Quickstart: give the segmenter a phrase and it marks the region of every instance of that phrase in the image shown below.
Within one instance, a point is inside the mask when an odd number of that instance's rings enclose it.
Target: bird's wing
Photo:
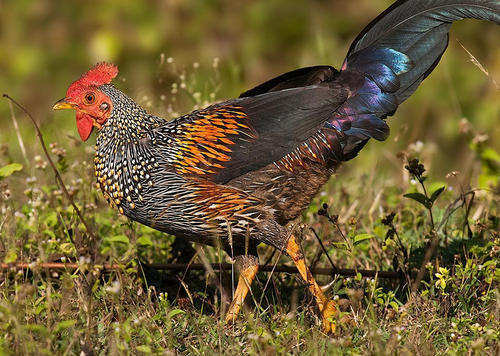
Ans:
[[[267,81],[251,89],[246,91],[240,95],[240,98],[255,96],[260,94],[293,88],[296,88],[332,82],[339,73],[334,67],[325,65],[315,66],[301,68],[285,73]]]
[[[300,88],[288,89],[237,99],[214,105],[202,110],[193,112],[156,129],[154,133],[154,143],[159,153],[180,174],[207,179],[216,183],[224,183],[247,172],[256,170],[281,159],[317,133],[322,124],[330,118],[338,107],[346,100],[346,92],[342,89],[323,86],[309,86]]]

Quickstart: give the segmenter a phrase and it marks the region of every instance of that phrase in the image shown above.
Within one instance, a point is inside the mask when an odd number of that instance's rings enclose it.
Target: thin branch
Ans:
[[[278,262],[285,249],[283,248],[284,249],[279,249],[278,257],[277,257],[276,261],[272,266],[272,267],[270,271],[271,273],[266,281],[265,285],[264,285],[261,297],[259,303],[259,305],[261,305],[263,301],[264,295],[265,297],[265,292],[274,273],[276,269],[277,265]],[[291,238],[296,226],[295,224],[290,230],[289,234],[287,237],[286,242],[284,245],[288,244],[289,239]],[[260,271],[260,267],[259,265],[259,269]]]
[[[411,287],[411,293],[413,294],[417,291],[420,284],[424,276],[426,271],[426,267],[429,262],[434,254],[437,248],[439,241],[437,233],[433,232],[431,240],[430,245],[427,249],[424,256],[421,266],[413,283]]]
[[[311,273],[317,275],[327,275],[332,276],[336,274],[347,277],[356,276],[357,273],[364,277],[371,278],[403,279],[404,275],[400,272],[392,271],[364,270],[365,269],[338,269],[317,267],[311,269]],[[20,269],[29,270],[63,270],[74,271],[79,269],[80,265],[77,263],[63,263],[51,262],[49,263],[15,263],[11,264],[3,263],[0,264],[0,271],[15,271]],[[147,268],[158,270],[181,271],[187,272],[186,267],[189,271],[198,270],[206,271],[207,265],[200,263],[189,264],[173,263],[167,264],[143,264]],[[300,273],[295,266],[279,265],[259,265],[259,272],[271,272],[294,273]],[[123,266],[116,264],[105,264],[103,265],[94,265],[94,268],[107,272],[123,270]],[[231,270],[233,266],[229,263],[211,263],[209,265],[212,271]]]
[[[497,90],[500,89],[500,86],[490,74],[489,72],[479,61],[458,39],[457,41],[459,44],[465,51],[469,56],[470,57],[470,61],[484,74],[485,74],[495,87]]]
[[[459,196],[455,201],[448,205],[447,209],[446,209],[443,217],[437,229],[438,232],[441,231],[451,216],[455,211],[461,207],[462,207],[465,202],[465,197],[469,195],[473,195],[476,193],[472,190],[471,190]]]
[[[11,101],[9,101],[9,105],[11,116],[18,141],[22,154],[27,165],[28,167],[30,165],[27,155],[23,140],[20,131],[17,120],[15,116],[14,109]]]
[[[435,226],[433,214],[432,209],[432,205],[429,207],[425,206],[429,213],[431,224],[431,234],[435,234]],[[428,200],[430,198],[425,187],[424,182],[423,180],[419,179],[417,178],[419,182],[422,187],[425,196]]]
[[[39,140],[46,157],[54,172],[56,180],[63,192],[75,211],[79,219],[85,227],[90,237],[96,240],[96,236],[90,226],[84,218],[79,208],[77,207],[67,189],[57,168],[47,150],[40,128],[31,114],[27,109],[7,94],[3,94],[3,97],[6,98],[20,109],[29,117],[32,122],[34,126]]]
[[[310,227],[310,231],[311,230],[318,241],[324,254],[326,255],[328,260],[329,260],[331,267],[335,274],[338,269],[337,268],[330,257],[320,238],[314,229],[315,228]]]

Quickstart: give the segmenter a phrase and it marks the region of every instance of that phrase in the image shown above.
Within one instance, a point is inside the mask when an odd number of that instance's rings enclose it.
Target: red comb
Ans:
[[[97,64],[89,70],[84,74],[82,76],[79,81],[83,84],[90,85],[99,86],[104,84],[108,84],[116,77],[118,73],[118,69],[116,65],[110,63],[102,62]]]

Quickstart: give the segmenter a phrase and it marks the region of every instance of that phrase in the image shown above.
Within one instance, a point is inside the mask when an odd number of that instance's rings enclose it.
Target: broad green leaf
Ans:
[[[65,254],[69,255],[75,253],[76,251],[73,244],[68,242],[69,243],[63,243],[59,245],[60,250]]]
[[[359,234],[354,237],[353,242],[354,240],[354,245],[356,245],[364,241],[365,241],[374,237],[372,234],[364,233],[363,234]]]
[[[336,242],[332,244],[337,248],[344,249],[349,249],[349,247],[347,243],[345,242]]]
[[[40,313],[46,309],[46,305],[43,303],[39,303],[41,304],[37,305],[34,312],[35,312],[35,315],[40,315]]]
[[[496,266],[497,261],[493,260],[490,260],[486,261],[484,264],[483,262],[483,267],[487,267],[491,265]]]
[[[49,236],[50,238],[55,239],[56,237],[55,233],[52,230],[46,229],[42,232],[45,234]]]
[[[17,260],[18,256],[15,250],[10,250],[6,255],[4,259],[4,262],[7,263],[13,263]]]
[[[479,175],[478,180],[478,184],[479,188],[484,189],[489,189],[497,184],[499,179],[498,175],[485,173],[483,173]]]
[[[43,325],[37,324],[27,324],[24,326],[25,330],[26,330],[39,333],[43,335],[47,335],[49,333],[47,327]]]
[[[174,309],[170,311],[168,315],[170,319],[176,315],[181,314],[185,314],[185,311],[184,311],[180,309]]]
[[[120,243],[129,244],[129,238],[126,236],[122,234],[121,235],[117,235],[107,238],[106,240],[110,242],[116,243]]]
[[[72,320],[64,320],[62,321],[57,323],[54,329],[55,334],[56,333],[60,331],[71,327],[75,325],[76,324],[76,320],[70,319]]]
[[[400,310],[399,309],[399,305],[394,301],[390,301],[392,302],[389,302],[389,305],[396,311]]]
[[[427,208],[429,208],[432,204],[428,198],[423,194],[419,193],[407,193],[409,194],[404,194],[404,197],[414,200],[418,202]]]
[[[481,154],[481,156],[483,159],[495,162],[500,162],[500,155],[494,150],[490,148],[486,148]]]
[[[46,225],[50,227],[55,226],[58,224],[57,212],[56,211],[52,211],[45,217],[44,221]]]
[[[434,203],[441,193],[444,191],[446,187],[445,186],[441,186],[441,187],[435,190],[432,194],[430,198],[430,200],[433,204]]]
[[[152,351],[150,347],[146,345],[140,345],[136,347],[137,351],[148,354],[150,354]]]
[[[431,193],[444,186],[446,187],[446,182],[440,181],[435,181],[426,185],[427,189],[428,192]]]
[[[154,244],[148,236],[141,236],[141,237],[137,239],[137,244],[143,246],[151,246]]]
[[[13,163],[0,168],[0,178],[4,178],[9,176],[13,174],[14,172],[19,171],[23,169],[23,165],[18,163]]]

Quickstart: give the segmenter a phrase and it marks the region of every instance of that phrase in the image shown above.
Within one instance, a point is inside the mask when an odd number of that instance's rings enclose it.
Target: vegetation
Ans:
[[[402,278],[395,279],[331,276],[317,277],[322,284],[331,284],[328,294],[340,303],[337,336],[322,335],[311,297],[297,275],[281,273],[260,273],[244,314],[235,325],[225,326],[222,315],[234,281],[231,272],[191,271],[158,271],[146,265],[152,263],[231,262],[218,248],[194,246],[127,220],[108,206],[93,183],[92,144],[81,144],[76,133],[73,114],[51,113],[50,105],[62,96],[70,82],[97,60],[111,60],[120,67],[121,88],[149,109],[170,118],[226,97],[233,97],[254,83],[298,66],[328,63],[338,66],[352,37],[391,1],[268,1],[238,2],[221,0],[156,3],[78,2],[25,1],[0,3],[0,88],[24,104],[34,114],[49,145],[49,151],[71,195],[93,232],[89,234],[57,183],[29,120],[6,100],[0,101],[0,274],[0,354],[84,354],[265,353],[403,353],[498,354],[500,333],[499,310],[499,148],[500,130],[495,130],[500,112],[497,87],[493,77],[499,72],[498,31],[493,25],[470,22],[459,23],[453,30],[449,48],[438,68],[409,101],[389,121],[392,133],[386,143],[369,143],[355,160],[345,164],[325,187],[298,223],[303,237],[302,245],[311,266],[331,266],[313,233],[319,236],[336,268],[400,271]],[[270,248],[261,245],[261,263],[289,263]],[[72,262],[79,268],[43,269],[46,262]],[[470,53],[482,63],[489,73],[470,62]],[[103,264],[115,265],[113,270],[103,271]],[[27,261],[29,269],[15,267]]]

